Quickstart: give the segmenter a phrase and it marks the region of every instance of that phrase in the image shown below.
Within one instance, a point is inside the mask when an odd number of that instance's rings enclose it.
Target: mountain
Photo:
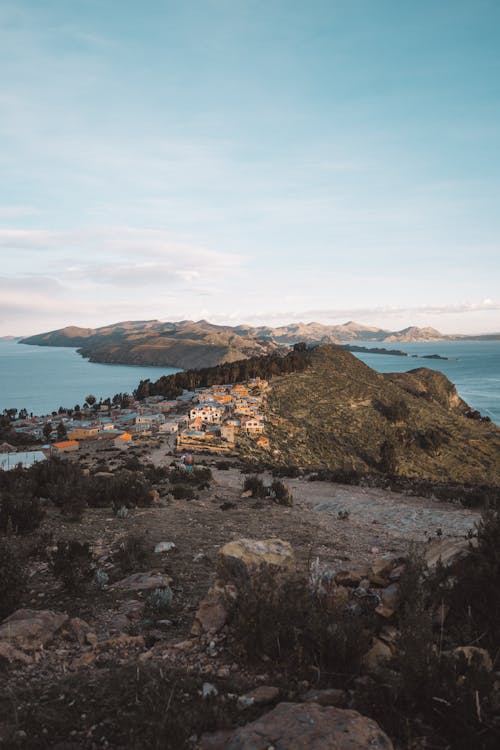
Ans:
[[[363,473],[379,472],[431,480],[500,485],[500,429],[491,423],[473,417],[478,417],[458,395],[454,386],[442,373],[422,368],[406,373],[380,375],[344,349],[332,346],[320,346],[310,352],[310,366],[302,372],[295,372],[274,379],[268,401],[268,415],[270,422],[271,455],[277,463],[313,468],[320,467],[336,470],[354,470]]]
[[[76,347],[82,355],[94,362],[139,365],[159,365],[183,368],[206,367],[268,353],[299,342],[305,342],[310,345],[361,342],[376,342],[381,343],[458,340],[499,340],[500,335],[470,336],[447,336],[432,328],[408,327],[398,331],[393,331],[362,325],[353,321],[340,325],[327,325],[315,322],[305,323],[295,323],[279,327],[239,325],[235,326],[214,325],[205,320],[196,321],[162,322],[158,320],[125,321],[95,329],[72,326],[24,338],[21,343],[35,345]]]
[[[147,321],[127,321],[95,329],[80,328],[72,326],[23,339],[21,343],[45,346],[60,346],[77,347],[81,355],[94,362],[136,365],[160,365],[185,369],[212,366],[224,362],[231,362],[279,350],[279,345],[272,341],[257,339],[251,331],[238,333],[231,326],[217,326],[204,321],[182,321],[173,323],[151,320]]]

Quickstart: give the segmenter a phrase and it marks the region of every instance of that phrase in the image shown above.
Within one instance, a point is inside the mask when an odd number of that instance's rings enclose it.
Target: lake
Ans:
[[[14,342],[0,342],[0,411],[8,407],[24,408],[35,414],[47,414],[62,405],[70,407],[84,402],[86,396],[91,393],[98,398],[110,397],[119,392],[132,392],[142,378],[155,380],[162,375],[179,371],[173,368],[115,365],[92,363],[81,357],[74,348],[28,346]],[[376,344],[372,342],[358,342],[367,347],[380,346],[397,349],[413,354],[439,354],[450,359],[439,360],[358,353],[360,359],[378,372],[399,372],[421,367],[427,367],[442,371],[457,387],[459,394],[471,406],[500,425],[500,342],[452,342]]]
[[[97,399],[111,397],[117,393],[124,392],[131,393],[141,380],[147,378],[155,380],[162,375],[177,372],[177,368],[115,365],[92,363],[80,356],[75,348],[51,347],[42,347],[20,344],[12,341],[4,342],[0,341],[0,412],[7,407],[26,408],[28,412],[38,415],[50,413],[61,406],[72,407],[76,404],[82,405],[88,394],[94,394]]]
[[[354,355],[379,372],[402,372],[421,367],[426,367],[441,371],[456,385],[459,395],[472,407],[480,411],[483,416],[489,416],[495,423],[500,424],[500,342],[495,341],[459,342],[444,342],[392,343],[354,342],[365,347],[381,347],[389,349],[395,349],[420,356],[416,358],[360,353]],[[446,360],[433,360],[421,358],[421,355],[438,354],[449,358]]]

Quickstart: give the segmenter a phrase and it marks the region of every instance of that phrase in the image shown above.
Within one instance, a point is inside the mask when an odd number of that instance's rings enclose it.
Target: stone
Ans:
[[[152,489],[150,493],[151,501],[151,505],[154,507],[158,507],[160,503],[160,495],[157,489]]]
[[[229,604],[236,599],[237,592],[234,586],[230,584],[224,585],[223,581],[216,581],[213,587],[209,589],[205,598],[200,602],[191,630],[191,634],[197,636],[204,634],[213,635],[221,630],[226,623],[229,615]]]
[[[337,585],[351,587],[356,587],[360,585],[361,580],[369,576],[369,567],[362,567],[362,568],[350,570],[340,570],[335,576],[335,581]]]
[[[347,699],[345,691],[340,689],[330,688],[332,689],[312,689],[306,692],[302,699],[305,703],[315,703],[321,706],[329,706],[344,707],[346,703]]]
[[[6,642],[16,648],[26,651],[33,651],[39,649],[52,639],[54,635],[69,619],[68,614],[45,610],[20,609],[4,620],[0,626],[0,642]]]
[[[381,600],[381,603],[375,610],[378,614],[386,618],[390,618],[398,608],[400,601],[400,591],[398,583],[393,583],[378,592]]]
[[[211,683],[205,682],[202,687],[202,697],[205,699],[218,696],[218,691],[215,685]]]
[[[491,672],[493,668],[492,660],[487,650],[482,648],[471,646],[462,646],[454,649],[452,653],[456,659],[465,658],[468,667],[475,662],[487,672]]]
[[[373,638],[372,646],[368,652],[363,656],[363,664],[369,672],[377,672],[381,666],[392,658],[393,653],[391,647],[384,641],[376,637]]]
[[[144,591],[153,590],[157,588],[165,588],[174,580],[169,576],[161,573],[153,572],[148,573],[134,573],[127,577],[116,582],[109,587],[112,590]]]
[[[374,576],[381,577],[383,578],[388,576],[392,570],[394,566],[393,558],[389,557],[380,557],[371,562],[371,574]]]
[[[283,748],[287,750],[369,750],[394,750],[391,741],[375,721],[352,710],[347,710],[329,706],[325,707],[312,703],[299,704],[289,703],[280,703],[274,709],[258,719],[236,730],[226,743],[225,750],[265,750]]]
[[[33,662],[33,658],[29,655],[17,649],[8,643],[4,641],[0,641],[0,665],[3,659],[9,663],[9,664],[13,662],[20,662],[24,664],[30,664]]]
[[[75,670],[86,666],[90,666],[94,664],[96,660],[96,655],[94,651],[85,652],[78,657],[72,660],[69,666],[71,670]]]
[[[73,633],[77,640],[80,646],[85,646],[87,633],[90,633],[91,629],[87,622],[82,619],[77,617],[70,618],[69,625],[70,629]]]
[[[279,698],[280,692],[278,687],[266,685],[261,685],[241,697],[251,700],[252,704],[261,705],[269,704],[274,702]]]
[[[434,568],[440,560],[443,565],[451,565],[466,554],[472,541],[463,539],[459,540],[453,539],[435,539],[426,546],[424,555],[428,568]]]
[[[290,543],[277,538],[272,538],[259,540],[243,538],[226,544],[218,551],[218,567],[221,577],[228,580],[250,577],[253,572],[263,565],[268,565],[285,572],[294,572],[296,567],[295,555]]]
[[[164,541],[156,544],[154,550],[155,554],[159,554],[172,551],[176,548],[175,542]]]

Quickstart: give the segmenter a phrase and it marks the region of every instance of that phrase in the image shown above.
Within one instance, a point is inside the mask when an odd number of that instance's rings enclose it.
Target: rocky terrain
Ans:
[[[500,703],[492,634],[481,619],[482,646],[470,645],[477,635],[457,630],[462,606],[476,607],[475,601],[457,599],[454,575],[472,549],[483,550],[482,534],[475,538],[480,512],[426,499],[299,478],[287,481],[286,502],[261,489],[239,463],[195,457],[202,483],[179,471],[169,442],[153,442],[124,456],[111,450],[106,459],[90,450],[60,467],[67,483],[68,465],[101,482],[112,482],[123,470],[152,483],[148,501],[137,506],[124,490],[114,510],[92,497],[77,517],[52,490],[36,529],[12,525],[8,537],[0,530],[0,677],[0,745],[6,748],[165,748],[169,750],[303,750],[423,749],[427,747],[494,750]],[[439,593],[427,600],[426,588],[438,560],[448,567],[439,568]],[[21,579],[27,570],[26,586],[6,606],[9,582]],[[65,571],[56,565],[58,556],[74,540],[87,547],[65,557]],[[197,490],[191,500],[174,498],[180,480]],[[3,483],[0,519],[7,510],[20,520]],[[15,576],[5,556],[15,540],[17,566]],[[265,472],[257,475],[263,488],[271,486],[274,477]]]

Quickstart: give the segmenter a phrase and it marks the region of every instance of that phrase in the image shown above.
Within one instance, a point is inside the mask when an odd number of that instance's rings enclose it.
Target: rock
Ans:
[[[386,618],[390,618],[398,608],[400,601],[400,591],[398,583],[393,583],[378,592],[381,599],[381,604],[374,610],[380,615]]]
[[[288,703],[280,703],[271,711],[258,719],[235,731],[225,746],[225,750],[267,750],[271,748],[291,750],[368,750],[394,750],[391,741],[380,728],[376,722],[352,710],[346,710],[334,707],[323,707],[313,703],[298,704]]]
[[[302,698],[303,701],[307,703],[315,703],[322,706],[332,706],[341,707],[345,706],[347,698],[345,691],[340,689],[331,688],[331,689],[316,690],[314,689],[309,690]]]
[[[86,666],[90,666],[95,663],[96,659],[96,655],[94,651],[89,651],[84,653],[80,656],[72,660],[69,666],[72,670],[79,669]]]
[[[148,573],[135,573],[121,580],[116,582],[110,586],[110,590],[118,590],[141,591],[152,590],[158,588],[166,588],[173,580],[170,576],[160,573],[150,572]]]
[[[392,570],[394,566],[394,562],[393,558],[387,557],[380,557],[371,562],[371,574],[374,576],[383,578],[388,576]]]
[[[458,660],[464,657],[468,667],[475,662],[487,672],[491,672],[493,668],[492,660],[487,650],[478,647],[470,646],[461,646],[463,647],[458,647],[453,650],[452,655]]]
[[[0,665],[3,659],[9,663],[16,662],[20,662],[24,664],[30,664],[33,662],[33,658],[29,655],[17,649],[8,643],[4,641],[0,641]]]
[[[462,557],[467,554],[471,540],[436,539],[429,543],[426,547],[424,556],[428,567],[433,569],[440,560],[443,565],[449,565],[455,562]]]
[[[130,648],[143,648],[145,644],[144,636],[140,635],[138,636],[120,636],[101,641],[98,645],[100,650]]]
[[[174,542],[163,541],[156,544],[154,550],[155,554],[160,554],[166,552],[170,552],[170,551],[175,549],[177,547],[176,546]]]
[[[350,587],[357,587],[363,578],[369,577],[370,572],[368,567],[362,567],[362,568],[350,570],[340,570],[335,576],[335,581],[338,585]]]
[[[270,565],[281,571],[291,572],[295,571],[296,564],[294,552],[290,544],[278,538],[260,540],[248,539],[240,539],[236,541],[230,542],[220,549],[218,553],[218,569],[220,574],[226,581],[241,578],[248,578],[254,570],[258,569],[262,565]]]
[[[211,683],[205,682],[202,687],[202,697],[205,699],[211,697],[215,697],[218,695],[218,691],[216,687],[216,686]]]
[[[376,672],[383,664],[391,659],[393,654],[390,646],[382,640],[374,636],[372,646],[368,652],[363,656],[363,664],[369,672]]]
[[[0,643],[3,641],[16,648],[27,651],[37,650],[51,640],[54,635],[69,619],[67,613],[60,613],[48,610],[40,610],[20,609],[4,620],[0,626]]]
[[[251,701],[251,705],[255,704],[258,705],[266,705],[274,702],[279,698],[280,692],[279,688],[273,686],[263,685],[254,689],[241,697]]]
[[[208,592],[206,597],[201,602],[196,613],[194,621],[191,630],[192,635],[198,636],[204,633],[212,635],[220,631],[225,624],[228,618],[228,609],[219,593],[212,587]]]
[[[158,490],[154,489],[152,489],[150,493],[151,501],[151,505],[154,507],[158,507],[160,503],[160,496]]]
[[[225,750],[229,739],[233,734],[232,730],[220,730],[214,733],[204,734],[201,736],[197,746],[197,750]]]
[[[70,619],[69,625],[71,630],[75,636],[80,646],[84,646],[86,642],[86,638],[87,634],[91,632],[90,626],[83,619],[76,617]]]
[[[242,492],[240,496],[243,500],[244,499],[252,497],[252,492],[251,490],[247,490],[243,492]]]

